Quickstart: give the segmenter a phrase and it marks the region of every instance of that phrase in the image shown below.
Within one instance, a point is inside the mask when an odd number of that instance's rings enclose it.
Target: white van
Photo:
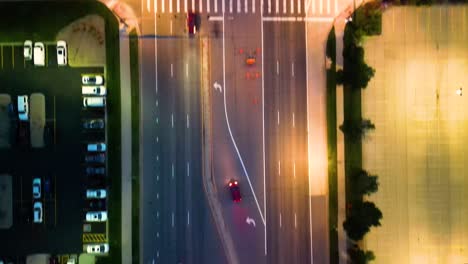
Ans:
[[[19,95],[17,99],[17,104],[18,116],[19,120],[24,121],[28,121],[29,119],[29,107],[28,96],[26,95]]]
[[[45,48],[43,43],[41,42],[38,42],[34,43],[34,54],[33,58],[34,62],[34,65],[39,66],[44,66],[45,64]]]
[[[82,94],[85,95],[99,95],[103,96],[106,95],[106,90],[105,86],[82,86]]]
[[[83,106],[86,107],[103,107],[107,104],[106,103],[105,97],[84,97],[83,100]]]

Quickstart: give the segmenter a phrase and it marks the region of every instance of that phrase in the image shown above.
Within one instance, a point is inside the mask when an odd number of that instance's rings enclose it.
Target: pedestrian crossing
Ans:
[[[193,12],[216,15],[221,15],[225,13],[232,14],[249,14],[260,13],[262,8],[264,16],[305,16],[305,14],[315,16],[335,16],[339,13],[338,6],[338,0],[142,0],[142,3],[145,7],[145,11],[149,13],[184,13]]]

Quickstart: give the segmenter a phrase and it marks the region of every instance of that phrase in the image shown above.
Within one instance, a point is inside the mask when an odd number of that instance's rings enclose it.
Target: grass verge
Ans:
[[[140,180],[140,151],[139,146],[140,126],[140,103],[139,82],[138,43],[138,39],[136,36],[136,32],[135,30],[131,32],[130,45],[130,61],[131,83],[131,114],[132,122],[131,120],[132,132],[132,259],[133,263],[140,263],[140,243],[139,245],[140,238],[139,234],[140,226],[140,211],[139,213],[140,205],[140,188],[139,184]]]
[[[338,235],[337,231],[338,223],[337,215],[338,211],[337,174],[337,127],[336,96],[336,39],[334,26],[329,33],[326,45],[326,55],[331,61],[331,65],[326,74],[326,82],[327,86],[326,95],[326,100],[327,134],[328,171],[329,206],[329,219],[330,257],[330,263],[335,264],[339,263],[338,240]]]

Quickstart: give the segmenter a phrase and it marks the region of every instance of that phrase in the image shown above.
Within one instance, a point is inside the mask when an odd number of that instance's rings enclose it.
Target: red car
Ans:
[[[194,35],[196,32],[196,14],[194,12],[190,11],[187,15],[187,23],[188,31],[189,35]]]
[[[239,185],[237,180],[230,180],[228,184],[232,197],[233,201],[236,202],[240,202],[242,198],[241,195]]]

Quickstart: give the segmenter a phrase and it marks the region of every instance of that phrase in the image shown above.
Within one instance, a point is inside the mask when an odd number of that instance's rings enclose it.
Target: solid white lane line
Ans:
[[[186,68],[185,66],[186,70],[186,77],[190,76],[189,75],[189,70],[188,63],[186,63]]]
[[[279,74],[279,63],[278,59],[276,64],[277,68],[276,66],[277,74],[278,76]]]
[[[171,216],[172,222],[171,220],[172,223],[172,227],[174,227],[175,221],[174,211],[173,213],[172,211],[172,218]]]
[[[156,78],[155,79],[155,90],[156,96],[158,93],[158,81],[157,83],[158,77],[158,65],[157,60],[158,62],[157,49],[157,41],[155,38],[155,46],[154,50],[155,56],[155,74],[154,74]],[[155,35],[157,35],[157,28],[156,21],[157,21],[156,17],[156,13],[154,13],[154,27]]]
[[[277,112],[277,122],[279,126],[280,123],[280,118],[279,109]]]
[[[264,55],[263,50],[264,52],[263,25],[263,21],[261,24],[261,47],[262,55],[261,53],[262,75],[262,143],[263,157],[262,155],[263,161],[263,195],[265,220],[264,231],[264,251],[265,257],[267,254],[267,213],[266,206],[267,208],[266,195],[266,172],[265,149],[265,115],[264,108],[265,110],[264,99],[264,59]],[[263,13],[264,11],[263,6],[264,0],[260,0],[261,2],[261,8],[260,10],[261,16],[263,19]]]
[[[295,71],[293,70],[295,70],[294,66],[294,62],[292,62],[291,67],[291,73],[293,77],[295,75]]]
[[[293,176],[295,180],[296,177],[296,165],[294,160],[293,167]]]
[[[282,216],[280,212],[279,217],[279,224],[281,228],[282,226]]]
[[[188,3],[187,1],[189,0],[184,0],[184,12],[187,13],[188,9],[187,11],[188,7],[187,9]]]
[[[173,129],[174,126],[174,116],[172,112],[171,117],[171,125]]]
[[[297,215],[298,214],[294,213],[294,225],[296,229],[297,227]]]
[[[187,162],[186,167],[186,172],[188,178],[190,175],[190,164],[191,163]]]
[[[186,125],[188,129],[189,127],[189,114],[187,114]]]
[[[315,0],[310,1],[311,0],[308,0],[307,4],[308,3],[309,4],[305,7],[307,7],[305,10],[306,15],[308,10],[308,9],[310,5],[311,2],[312,4],[312,14],[315,14],[315,10],[316,12],[315,8],[316,4]]]
[[[150,0],[147,0],[147,11],[150,12]],[[156,0],[155,0],[155,4],[156,2]]]
[[[301,14],[302,10],[301,9],[301,4],[302,0],[298,0],[298,6],[297,10],[298,14]]]
[[[187,214],[187,225],[190,225],[190,213],[188,209]]]
[[[278,160],[278,175],[281,175],[281,162],[282,161]]]
[[[293,111],[292,116],[292,122],[294,128],[295,126],[295,114]]]
[[[324,22],[328,23],[329,22],[333,22],[334,20],[334,18],[332,17],[306,17],[302,19],[306,22]]]
[[[173,64],[171,63],[170,67],[171,77],[173,77]]]
[[[175,170],[174,163],[172,163],[171,172],[172,178],[176,177],[175,176]]]

